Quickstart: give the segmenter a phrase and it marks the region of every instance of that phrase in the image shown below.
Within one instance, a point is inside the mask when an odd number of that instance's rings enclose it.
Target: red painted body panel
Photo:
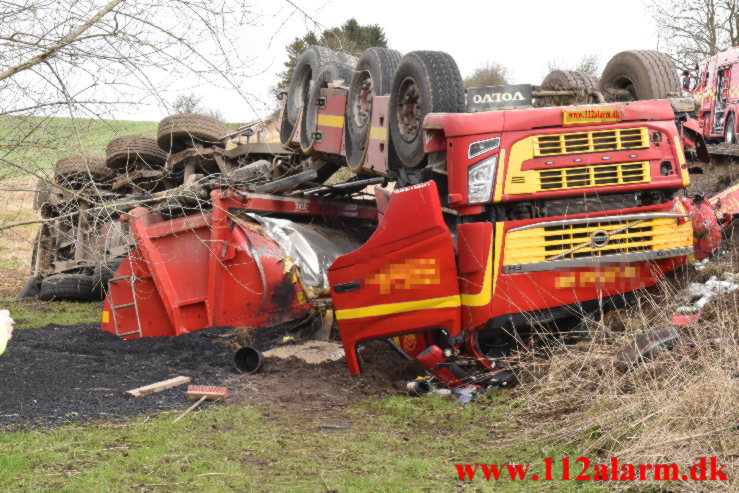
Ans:
[[[521,131],[546,128],[551,133],[553,129],[562,132],[562,115],[565,110],[572,109],[572,107],[549,107],[523,110],[513,110],[494,112],[466,113],[434,113],[427,115],[424,121],[424,128],[433,129],[443,129],[447,137],[470,136],[489,133]],[[626,103],[610,103],[604,106],[619,108],[622,115],[621,122],[654,121],[673,121],[674,113],[668,100],[655,100]],[[565,128],[575,131],[580,130],[584,127],[611,125],[615,122],[603,122],[578,125],[570,125]],[[600,105],[589,105],[588,108],[596,108]]]
[[[510,195],[505,193],[501,195],[500,201],[505,202],[529,200],[539,200],[580,196],[598,190],[605,190],[609,193],[667,188],[675,189],[682,188],[688,172],[686,163],[680,164],[677,156],[683,151],[675,148],[675,137],[678,136],[674,122],[672,118],[664,121],[652,121],[638,124],[639,127],[647,127],[650,132],[658,132],[662,134],[662,142],[650,142],[650,148],[629,150],[537,157],[524,161],[521,170],[544,169],[597,165],[615,163],[649,161],[650,165],[651,178],[649,182],[604,187],[576,188],[563,190],[539,191],[535,193]],[[502,149],[510,150],[515,143],[531,136],[557,133],[554,129],[546,129],[500,133],[494,132],[482,134],[448,137],[449,149],[447,155],[447,172],[449,183],[449,195],[456,194],[460,197],[459,207],[466,213],[463,204],[467,203],[467,185],[468,168],[497,154],[500,155]],[[474,142],[494,137],[501,137],[500,148],[472,159],[468,158],[468,147]],[[511,152],[506,152],[502,162],[497,163],[502,169],[497,179],[505,181],[510,172]],[[635,128],[635,123],[611,123],[608,129]],[[666,177],[661,174],[660,166],[665,161],[670,162],[672,169]],[[565,131],[583,131],[569,128]],[[610,159],[604,160],[604,155]]]
[[[355,349],[357,343],[367,340],[443,328],[453,337],[460,333],[459,291],[453,240],[443,220],[436,186],[433,182],[395,190],[386,213],[374,234],[363,246],[351,253],[338,258],[328,271],[336,316],[350,371],[355,375],[360,371]],[[355,289],[343,291],[341,286],[357,282]],[[356,309],[363,309],[363,313],[356,313]]]
[[[386,176],[388,175],[388,160],[390,141],[389,143],[387,122],[389,107],[389,96],[374,96],[372,103],[372,110],[370,120],[371,127],[366,159],[363,168],[377,173]]]
[[[604,264],[598,267],[536,272],[505,274],[503,268],[503,260],[502,255],[496,260],[499,273],[493,292],[493,299],[489,307],[488,319],[492,319],[504,315],[528,312],[569,305],[611,296],[652,286],[667,273],[688,260],[686,256],[677,257],[653,261],[632,262],[614,265]],[[660,205],[603,212],[596,214],[576,214],[565,216],[502,222],[504,232],[522,226],[561,219],[594,218],[603,216],[642,213],[675,212],[676,201]],[[562,288],[558,279],[562,276],[572,277],[576,287]],[[502,239],[501,252],[505,247],[505,232]],[[612,282],[604,281],[610,276],[616,276]],[[623,271],[626,266],[637,270]]]
[[[315,148],[316,151],[336,155],[345,155],[343,134],[344,126],[344,117],[346,106],[347,90],[340,88],[327,88],[321,90],[321,96],[326,99],[326,104],[324,108],[319,108],[318,113],[317,131],[321,133],[321,139],[316,139]]]
[[[114,276],[124,278],[111,284],[104,310],[108,321],[102,324],[101,329],[131,338],[154,336],[177,335],[210,326],[234,326],[267,327],[301,318],[311,310],[293,271],[285,271],[284,253],[275,242],[259,233],[260,226],[247,227],[229,216],[229,212],[248,211],[268,211],[310,216],[339,216],[376,218],[376,209],[368,204],[232,192],[214,192],[211,197],[214,206],[212,212],[166,220],[144,208],[133,209],[129,220],[138,245]],[[133,269],[133,287],[130,276]]]

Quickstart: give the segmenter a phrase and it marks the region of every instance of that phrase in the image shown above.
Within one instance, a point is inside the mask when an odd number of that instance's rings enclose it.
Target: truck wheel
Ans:
[[[389,109],[389,125],[391,138],[400,161],[407,167],[420,167],[424,157],[422,124],[425,116],[432,112],[458,113],[464,111],[465,105],[464,89],[461,75],[454,59],[448,53],[432,51],[417,51],[406,54],[402,59],[394,75],[391,86]]]
[[[42,280],[38,298],[44,301],[61,300],[84,301],[89,301],[97,299],[92,280],[92,276],[81,274],[55,274]]]
[[[735,119],[734,114],[730,114],[726,121],[725,126],[725,142],[728,143],[733,144],[737,143],[736,134]]]
[[[25,299],[37,297],[40,291],[40,286],[42,282],[41,278],[37,276],[29,276],[21,290],[18,295],[18,299]]]
[[[549,96],[537,98],[536,105],[538,107],[554,106],[572,104],[585,104],[598,102],[591,94],[593,90],[598,90],[598,81],[596,78],[579,71],[563,70],[554,70],[547,75],[542,82],[541,86],[542,90],[551,91],[572,91],[576,93],[574,101],[568,96]]]
[[[300,141],[303,152],[309,152],[312,148],[315,142],[315,133],[317,130],[317,120],[319,108],[319,101],[321,89],[328,87],[329,83],[341,80],[343,85],[351,80],[353,67],[346,65],[341,65],[332,63],[325,66],[314,78],[307,102],[302,113],[301,130]]]
[[[345,144],[347,155],[347,163],[352,170],[357,171],[368,142],[371,124],[370,120],[374,96],[384,96],[390,93],[392,78],[400,62],[401,56],[400,52],[384,48],[373,47],[366,50],[360,57],[350,84],[347,98]]]
[[[35,211],[39,212],[42,218],[46,219],[52,217],[54,213],[54,207],[51,201],[51,197],[53,192],[53,184],[49,183],[47,180],[39,179],[36,185],[36,191],[34,197],[34,203],[33,207]]]
[[[114,176],[113,172],[105,166],[105,158],[101,156],[92,156],[72,155],[61,159],[54,165],[54,178],[56,183],[73,188],[81,188],[88,184],[92,181],[96,186],[105,187],[109,186]]]
[[[103,299],[107,293],[108,287],[108,282],[114,275],[124,258],[123,256],[115,259],[100,263],[95,265],[92,276],[93,287],[98,295],[98,299]]]
[[[119,170],[133,169],[139,163],[151,169],[158,169],[162,168],[166,160],[166,153],[159,146],[156,140],[152,138],[143,136],[124,136],[111,140],[108,144],[106,150],[106,164],[110,169]]]
[[[310,46],[298,57],[288,89],[288,98],[286,106],[286,115],[289,122],[293,126],[297,123],[300,110],[309,98],[312,82],[324,67],[330,64],[343,65],[353,65],[353,57],[324,47],[316,46]]]
[[[653,50],[634,50],[622,52],[616,55],[608,62],[601,76],[599,85],[601,90],[609,101],[630,101],[668,98],[673,93],[680,94],[682,89],[675,65],[667,55]]]
[[[209,116],[189,113],[182,113],[166,117],[159,124],[157,134],[157,141],[159,148],[167,152],[179,152],[191,145],[220,146],[222,137],[227,134],[227,129],[223,123]]]

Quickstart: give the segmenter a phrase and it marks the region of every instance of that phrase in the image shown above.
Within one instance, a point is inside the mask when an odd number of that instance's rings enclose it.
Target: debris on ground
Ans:
[[[188,399],[197,401],[174,420],[173,423],[176,423],[186,416],[202,404],[205,400],[214,401],[224,401],[228,396],[228,391],[226,387],[220,387],[196,385],[189,385],[186,394]]]
[[[231,372],[227,363],[230,353],[228,349],[212,342],[216,329],[169,338],[153,338],[146,340],[125,341],[111,334],[100,331],[98,326],[90,324],[73,326],[48,326],[44,328],[17,330],[14,334],[13,344],[0,361],[0,373],[4,383],[3,397],[0,401],[0,426],[31,422],[42,424],[59,424],[69,421],[85,421],[93,419],[118,420],[131,415],[180,407],[183,401],[181,389],[172,388],[138,399],[125,398],[124,392],[129,389],[180,375],[207,382],[222,382]]]
[[[342,345],[337,342],[311,340],[299,345],[294,344],[279,346],[264,352],[264,357],[285,359],[295,357],[309,364],[318,364],[330,361],[338,361],[344,359],[344,351]]]
[[[0,426],[52,426],[70,422],[106,420],[113,421],[124,420],[143,413],[182,409],[184,400],[181,389],[174,387],[137,399],[125,398],[124,391],[179,376],[191,377],[194,382],[226,386],[233,390],[230,401],[238,405],[245,402],[264,403],[283,408],[297,408],[306,416],[315,414],[322,416],[366,397],[404,392],[404,381],[417,372],[415,365],[402,358],[383,340],[365,344],[361,353],[364,373],[358,378],[347,374],[344,360],[331,356],[340,346],[335,343],[312,341],[275,348],[260,372],[252,375],[238,375],[232,366],[233,350],[224,343],[224,335],[230,333],[230,328],[206,329],[175,337],[148,338],[128,341],[99,330],[97,325],[83,324],[72,326],[49,325],[43,328],[14,331],[13,344],[0,359],[0,373],[4,383],[3,397],[0,401]],[[269,334],[268,343],[260,338],[255,344],[264,350],[281,338]]]
[[[191,381],[191,377],[179,376],[170,379],[154,383],[124,392],[124,396],[135,398],[144,396],[159,392],[176,386],[183,385]]]

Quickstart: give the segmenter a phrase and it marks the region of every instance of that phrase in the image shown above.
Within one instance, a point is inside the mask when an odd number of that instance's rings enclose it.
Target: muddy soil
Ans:
[[[91,421],[119,421],[144,413],[185,408],[191,403],[185,399],[186,385],[132,400],[123,396],[124,391],[179,375],[192,377],[192,384],[229,387],[229,402],[237,405],[247,402],[266,404],[265,408],[294,410],[307,419],[322,419],[336,415],[336,411],[367,396],[402,392],[406,380],[416,377],[421,370],[401,357],[383,341],[368,343],[361,352],[364,374],[358,378],[349,375],[344,359],[320,364],[310,364],[295,357],[286,359],[268,358],[261,372],[253,375],[240,375],[232,367],[232,350],[224,345],[224,335],[231,329],[207,329],[176,337],[154,338],[126,341],[100,330],[97,325],[51,326],[45,328],[16,330],[4,356],[0,356],[0,427],[52,426],[68,422]],[[275,343],[271,334],[267,339],[257,340],[255,344],[262,350]]]

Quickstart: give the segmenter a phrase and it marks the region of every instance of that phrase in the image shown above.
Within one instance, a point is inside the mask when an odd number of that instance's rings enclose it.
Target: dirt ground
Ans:
[[[174,409],[185,409],[189,404],[184,395],[185,386],[134,399],[124,397],[124,391],[179,375],[189,376],[196,385],[226,386],[230,393],[229,403],[237,404],[245,402],[267,403],[298,412],[303,419],[335,417],[348,405],[367,396],[403,392],[405,380],[416,377],[418,370],[382,341],[367,344],[361,352],[364,372],[359,378],[349,375],[344,359],[312,365],[293,356],[284,359],[276,356],[267,357],[262,371],[253,375],[237,374],[232,367],[233,351],[223,344],[223,336],[230,329],[207,329],[176,337],[154,338],[125,341],[111,334],[100,331],[97,325],[50,326],[44,328],[17,330],[0,362],[3,387],[0,402],[0,426],[56,425],[68,422],[97,420],[114,421],[145,413]]]

